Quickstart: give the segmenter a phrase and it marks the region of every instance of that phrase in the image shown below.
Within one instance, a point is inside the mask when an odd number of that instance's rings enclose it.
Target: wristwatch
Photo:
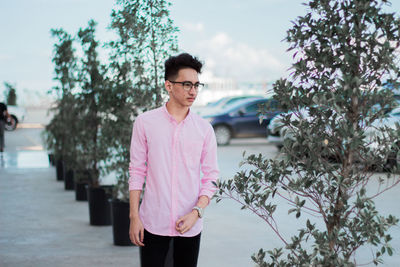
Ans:
[[[196,206],[191,209],[193,210],[197,210],[199,218],[202,218],[203,216],[204,211],[203,208],[199,207],[200,206]]]

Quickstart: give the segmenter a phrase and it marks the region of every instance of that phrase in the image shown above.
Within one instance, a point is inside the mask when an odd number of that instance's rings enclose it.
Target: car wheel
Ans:
[[[11,115],[11,119],[6,121],[5,128],[5,130],[10,131],[14,131],[16,129],[18,122],[17,118],[13,115]]]
[[[218,145],[228,145],[230,141],[232,135],[230,129],[226,126],[218,126],[213,130],[215,131],[216,139]]]

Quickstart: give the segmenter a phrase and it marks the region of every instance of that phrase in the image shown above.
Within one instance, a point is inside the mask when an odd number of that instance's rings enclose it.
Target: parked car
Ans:
[[[229,145],[231,138],[248,137],[266,137],[266,132],[265,130],[270,121],[270,119],[280,112],[276,110],[277,106],[277,101],[271,98],[259,98],[245,99],[232,105],[218,113],[213,115],[203,116],[213,125],[218,145]],[[272,109],[265,115],[259,115],[259,105],[265,104]],[[262,118],[262,123],[259,122]]]
[[[192,111],[202,116],[212,115],[217,113],[225,109],[231,105],[235,103],[244,99],[255,98],[263,98],[263,96],[241,95],[243,96],[230,96],[224,97],[216,101],[210,102],[206,105],[204,106],[192,107],[191,110]]]
[[[11,120],[8,120],[5,126],[5,128],[7,131],[11,131],[15,130],[18,124],[19,123],[24,121],[26,115],[26,111],[25,108],[20,107],[12,105],[7,105],[7,108],[8,112],[11,116]]]

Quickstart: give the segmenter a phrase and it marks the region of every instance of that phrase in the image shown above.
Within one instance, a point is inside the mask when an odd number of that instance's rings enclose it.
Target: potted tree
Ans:
[[[128,183],[129,175],[128,175],[130,132],[132,125],[131,115],[133,111],[132,104],[128,99],[132,87],[128,86],[129,82],[126,83],[115,81],[114,85],[110,85],[107,89],[108,93],[107,99],[104,99],[103,104],[108,107],[106,112],[108,115],[105,120],[102,130],[102,136],[101,143],[105,146],[109,148],[108,158],[106,167],[108,171],[116,173],[117,183],[114,187],[112,200],[110,198],[114,245],[122,246],[128,246],[132,244],[129,238],[129,194]],[[120,103],[117,108],[115,105],[116,102]]]
[[[52,36],[57,39],[53,51],[54,55],[52,60],[55,65],[55,75],[54,80],[58,81],[58,85],[54,86],[49,93],[55,94],[57,99],[55,107],[48,111],[55,113],[49,124],[46,126],[42,136],[46,145],[48,150],[53,153],[52,160],[55,162],[57,174],[57,180],[64,180],[65,166],[65,162],[74,158],[71,152],[73,148],[70,141],[69,134],[70,125],[74,118],[71,116],[70,107],[74,100],[72,92],[75,87],[76,79],[76,66],[77,60],[75,56],[75,50],[73,47],[73,37],[62,29],[53,29],[51,32]]]
[[[56,111],[57,112],[48,125],[46,125],[45,130],[42,134],[45,143],[48,150],[52,151],[54,153],[53,160],[55,161],[57,177],[57,180],[64,180],[64,186],[66,190],[74,190],[74,181],[73,177],[74,175],[73,168],[75,164],[76,155],[74,147],[74,134],[73,127],[75,119],[73,112],[66,112],[66,107],[68,107],[68,111],[74,104],[74,96],[71,94],[65,94],[61,100],[60,98]]]
[[[65,150],[64,163],[64,186],[65,190],[75,190],[75,175],[76,171],[79,166],[77,159],[77,154],[76,145],[78,141],[79,136],[77,133],[77,121],[79,117],[79,109],[75,108],[79,105],[79,98],[75,95],[69,94],[64,97],[69,109],[65,117],[64,123],[66,124],[65,130],[64,134],[67,136],[66,141],[67,146]]]
[[[91,19],[88,24],[87,28],[79,30],[78,35],[84,55],[80,65],[79,74],[80,91],[76,93],[78,98],[76,109],[79,115],[76,119],[77,135],[75,148],[77,155],[77,164],[80,170],[84,170],[89,174],[85,177],[89,177],[87,188],[87,196],[88,198],[90,225],[111,225],[111,220],[110,209],[108,199],[111,194],[111,190],[110,186],[103,186],[100,182],[100,175],[105,173],[101,163],[105,158],[107,148],[100,144],[100,139],[102,127],[102,116],[101,103],[100,99],[106,85],[106,68],[100,64],[97,51],[98,43],[95,38],[95,29],[96,23]]]

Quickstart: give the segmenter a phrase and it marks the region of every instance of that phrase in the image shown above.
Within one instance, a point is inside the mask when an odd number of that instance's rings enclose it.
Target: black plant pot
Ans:
[[[64,178],[64,162],[60,159],[59,158],[56,162],[56,171],[57,181],[62,181]]]
[[[51,166],[55,166],[56,165],[55,162],[55,158],[54,154],[48,154],[48,156],[49,162]]]
[[[87,191],[86,186],[89,184],[86,182],[76,182],[74,183],[75,187],[75,200],[78,201],[87,201],[88,199],[87,195]]]
[[[74,190],[74,171],[70,169],[66,171],[64,175],[64,186],[65,190]]]
[[[129,228],[130,224],[129,213],[129,203],[115,199],[110,200],[111,204],[112,216],[112,221],[113,235],[114,245],[119,246],[131,246],[133,245],[129,237]]]
[[[106,186],[97,187],[93,187],[87,186],[88,203],[89,207],[89,213],[90,225],[95,225],[99,226],[106,225],[111,225],[111,209],[109,201],[110,195],[106,193],[106,189],[105,191]]]

